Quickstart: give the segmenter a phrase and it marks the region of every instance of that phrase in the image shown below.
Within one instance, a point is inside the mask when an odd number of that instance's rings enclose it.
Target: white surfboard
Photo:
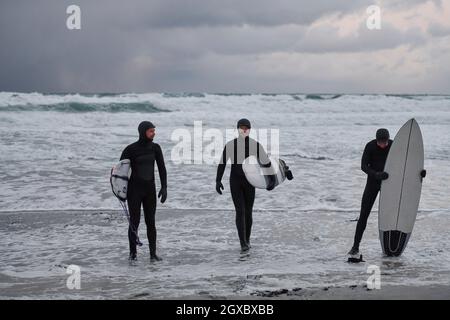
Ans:
[[[125,159],[120,161],[111,169],[110,182],[113,194],[121,201],[125,201],[127,198],[127,193],[128,183],[130,171],[130,159]]]
[[[267,168],[262,167],[258,162],[256,156],[250,156],[245,159],[242,165],[243,170],[248,182],[256,188],[262,189],[266,189],[269,181],[268,179],[268,175],[275,175],[275,179],[276,181],[275,186],[279,185],[286,179],[285,170],[286,165],[283,160],[273,157],[269,157],[271,163],[271,167]]]
[[[411,235],[416,218],[421,194],[422,180],[420,173],[424,167],[424,152],[422,135],[418,124],[413,118],[403,125],[395,137],[387,158],[384,170],[389,174],[389,178],[383,181],[381,187],[379,203],[379,232],[381,244],[384,253],[389,256],[399,256],[405,248]]]

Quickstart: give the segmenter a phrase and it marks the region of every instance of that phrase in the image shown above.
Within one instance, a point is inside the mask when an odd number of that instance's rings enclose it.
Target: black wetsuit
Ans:
[[[128,232],[130,250],[130,254],[136,254],[136,234],[133,229],[137,232],[140,221],[141,205],[143,205],[145,222],[147,227],[147,235],[149,243],[151,256],[156,256],[156,239],[157,235],[155,223],[155,216],[157,199],[156,194],[154,171],[154,164],[157,163],[162,189],[167,188],[167,175],[162,151],[160,146],[147,138],[145,132],[148,128],[143,127],[139,132],[139,140],[126,147],[123,151],[120,159],[130,159],[131,165],[131,176],[128,184],[127,199],[130,216],[130,226]]]
[[[241,246],[243,248],[249,245],[252,223],[252,212],[255,196],[255,188],[250,184],[246,178],[242,168],[243,160],[251,155],[256,156],[263,167],[271,167],[270,161],[263,147],[256,141],[248,137],[244,138],[240,137],[228,142],[223,151],[222,157],[218,166],[216,179],[216,183],[220,183],[224,173],[227,161],[231,159],[230,188],[236,213],[236,225]]]
[[[376,140],[371,140],[365,147],[361,162],[361,169],[368,175],[366,184],[362,198],[360,216],[357,225],[354,240],[353,248],[358,249],[361,240],[366,227],[368,218],[381,187],[381,180],[376,178],[377,172],[383,172],[388,153],[392,144],[392,140],[389,140],[387,147],[383,149],[378,146]]]

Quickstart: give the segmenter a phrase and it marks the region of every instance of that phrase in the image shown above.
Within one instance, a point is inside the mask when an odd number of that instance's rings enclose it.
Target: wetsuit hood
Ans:
[[[249,120],[244,118],[242,119],[240,119],[237,123],[237,128],[239,129],[240,126],[247,126],[250,130],[251,128],[251,124]]]
[[[379,141],[387,141],[390,137],[389,131],[388,130],[384,128],[381,128],[377,130],[376,135],[376,140]]]
[[[155,128],[155,126],[149,121],[144,121],[140,123],[138,127],[139,137],[139,141],[141,142],[145,142],[152,141],[152,140],[147,138],[146,133],[147,130],[151,128]]]

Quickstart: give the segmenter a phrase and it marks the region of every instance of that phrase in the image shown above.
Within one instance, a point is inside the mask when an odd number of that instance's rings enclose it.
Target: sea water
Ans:
[[[449,284],[450,274],[449,235],[450,219],[450,96],[428,95],[352,95],[159,93],[137,94],[54,94],[1,92],[0,97],[0,148],[2,192],[0,209],[4,214],[32,212],[31,227],[20,228],[20,223],[2,226],[7,237],[2,237],[2,285],[6,288],[31,278],[39,289],[54,275],[64,276],[63,266],[73,263],[83,266],[85,291],[74,293],[80,297],[146,297],[155,298],[205,294],[214,296],[247,295],[255,291],[284,288],[337,286],[364,283],[368,265],[381,267],[382,283],[409,285]],[[361,156],[366,143],[373,139],[378,128],[388,128],[392,137],[409,118],[415,118],[421,127],[424,141],[427,176],[424,181],[417,221],[408,247],[399,259],[382,258],[376,219],[376,202],[361,247],[368,262],[355,266],[345,264],[345,254],[351,245],[366,177],[360,169]],[[223,131],[234,128],[237,120],[244,117],[251,119],[253,132],[259,129],[279,130],[279,153],[293,172],[294,180],[287,181],[272,191],[257,190],[256,194],[251,254],[240,257],[228,181],[229,167],[223,179],[225,190],[222,197],[215,192],[216,165],[203,163],[177,163],[172,160],[172,151],[179,142],[172,136],[176,130],[185,129],[194,136],[195,122],[202,122],[202,130],[217,129]],[[127,263],[126,220],[117,214],[107,215],[107,226],[102,211],[121,209],[109,186],[110,169],[117,162],[124,147],[138,139],[137,125],[145,119],[156,124],[156,142],[162,146],[168,173],[168,201],[157,206],[158,248],[164,258],[162,264],[148,265],[146,247],[139,254],[138,265],[131,270]],[[49,219],[50,211],[70,213],[73,208],[85,213],[70,222]],[[51,287],[40,297],[65,297],[61,291]],[[31,289],[18,291],[17,296],[33,295]],[[141,227],[141,239],[145,238],[145,227]]]

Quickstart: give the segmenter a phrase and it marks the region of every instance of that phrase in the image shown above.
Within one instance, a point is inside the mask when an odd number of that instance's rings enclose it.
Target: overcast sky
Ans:
[[[0,0],[0,91],[79,92],[273,92],[311,93],[450,93],[450,0],[390,0],[386,1],[346,0],[316,0],[310,1],[288,0],[81,0]],[[66,9],[71,3],[81,7],[81,30],[67,30],[66,25]],[[366,27],[367,7],[375,3],[381,7],[381,30],[370,30]]]

